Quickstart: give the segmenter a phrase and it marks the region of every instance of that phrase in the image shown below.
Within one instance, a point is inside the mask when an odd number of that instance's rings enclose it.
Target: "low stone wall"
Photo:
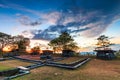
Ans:
[[[19,52],[8,52],[10,53],[5,53],[1,56],[6,57],[14,56],[18,56],[21,55],[17,53]]]
[[[42,61],[38,60],[32,60],[28,59],[20,58],[16,56],[17,57],[13,56],[12,57],[13,59],[17,59],[22,61],[35,63],[42,63]]]
[[[40,62],[39,64],[35,64],[27,66],[25,67],[31,69],[32,69],[40,67],[46,65],[42,63],[42,65]]]
[[[5,77],[4,80],[10,80],[17,77],[25,75],[31,73],[28,71],[24,71],[22,70],[18,72],[20,73],[9,77]]]
[[[75,61],[68,64],[56,62],[53,61],[57,60],[55,61],[65,59],[67,58],[62,57],[64,58],[57,58],[53,60],[39,61],[41,60],[32,60],[20,58],[16,56],[13,56],[9,59],[15,59],[23,61],[30,62],[34,63],[34,64],[24,67],[29,69],[27,70],[24,70],[19,68],[15,68],[10,70],[1,71],[0,74],[0,76],[5,76],[5,79],[3,80],[12,80],[10,79],[14,78],[27,74],[31,73],[28,71],[29,70],[40,67],[45,65],[49,66],[53,66],[62,68],[71,69],[75,69],[81,66],[90,60],[90,58],[86,58],[82,60]],[[3,60],[5,59],[0,59]]]
[[[16,68],[12,69],[3,71],[0,71],[0,76],[4,76],[5,78],[2,80],[10,80],[17,77],[27,74],[31,73],[28,71],[22,70],[18,68]]]
[[[8,58],[0,58],[0,61],[10,60],[14,59],[10,57]]]
[[[90,60],[90,58],[87,58],[85,59],[73,62],[69,64],[62,63],[54,62],[49,62],[45,65],[58,67],[70,69],[75,69],[81,66]]]
[[[0,71],[0,76],[10,76],[14,75],[19,72],[19,69],[17,68],[8,70]]]

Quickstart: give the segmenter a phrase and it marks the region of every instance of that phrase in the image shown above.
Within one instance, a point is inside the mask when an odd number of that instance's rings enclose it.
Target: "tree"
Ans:
[[[52,46],[54,50],[68,50],[66,49],[74,50],[79,48],[76,43],[75,43],[73,38],[66,32],[63,32],[59,37],[54,39],[50,41],[49,46]]]
[[[7,46],[9,46],[11,50],[24,49],[25,51],[27,45],[28,47],[30,43],[30,42],[29,38],[24,38],[24,37],[20,35],[16,36],[13,36],[3,33],[0,32],[0,51],[3,51],[3,48],[7,48]],[[17,47],[16,48],[16,46],[17,46]]]
[[[60,39],[58,38],[54,38],[56,39],[51,40],[49,44],[48,45],[52,47],[53,47],[53,51],[56,52],[58,52],[62,50],[62,46],[60,44]]]
[[[10,37],[12,36],[1,32],[0,33],[0,37],[4,37],[7,36],[5,37]]]
[[[9,40],[7,39],[11,38],[11,36],[7,34],[3,33],[0,32],[0,44],[1,48],[0,46],[1,50],[5,45],[9,43]]]
[[[110,46],[111,45],[112,45],[109,40],[109,37],[105,36],[106,35],[102,35],[97,38],[98,42],[97,41],[97,46],[105,49],[105,48]]]
[[[26,49],[26,46],[29,46],[30,42],[29,38],[25,38],[17,42],[19,50],[22,49]]]

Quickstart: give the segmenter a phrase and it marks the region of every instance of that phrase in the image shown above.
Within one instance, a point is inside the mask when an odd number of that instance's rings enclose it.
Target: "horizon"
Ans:
[[[100,36],[101,35],[105,35],[109,37],[111,42],[117,44],[112,48],[119,50],[120,48],[120,31],[119,33],[120,27],[120,0],[86,0],[88,1],[80,0],[51,0],[53,1],[45,0],[35,0],[37,1],[31,0],[25,0],[27,1],[21,0],[0,0],[0,13],[1,11],[0,18],[0,32],[6,33],[12,35],[22,35],[31,39],[51,40],[59,36],[61,32],[66,31],[74,38],[75,42],[77,42],[80,47],[87,49],[91,49],[95,46],[96,42],[96,38]]]

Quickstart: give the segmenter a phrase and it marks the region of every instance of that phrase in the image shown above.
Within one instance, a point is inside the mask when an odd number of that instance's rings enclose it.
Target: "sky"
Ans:
[[[90,47],[95,45],[96,43],[96,38],[100,36],[101,35],[105,35],[110,37],[112,42],[113,42],[119,47],[116,47],[120,49],[120,47],[117,45],[120,45],[120,0],[0,0],[0,32],[2,32],[13,35],[19,35],[19,34],[32,39],[38,39],[51,40],[57,37],[61,34],[61,32],[67,31],[75,40],[78,44],[79,46],[86,47]]]

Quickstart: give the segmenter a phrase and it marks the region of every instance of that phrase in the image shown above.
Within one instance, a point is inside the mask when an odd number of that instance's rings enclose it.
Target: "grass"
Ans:
[[[105,60],[92,59],[91,61],[79,68],[75,70],[70,70],[61,68],[46,66],[38,68],[31,70],[31,74],[30,74],[23,76],[13,79],[14,80],[120,80],[120,60],[104,61]]]
[[[120,56],[117,56],[117,59],[120,60]]]
[[[57,62],[64,63],[70,63],[78,60],[82,60],[84,58],[76,57],[70,57],[68,58]]]
[[[24,62],[16,60],[7,60],[5,61],[0,61],[0,71],[6,70],[18,67],[19,66],[27,66],[31,64],[31,63]]]
[[[12,69],[12,67],[6,66],[0,66],[0,71]]]

